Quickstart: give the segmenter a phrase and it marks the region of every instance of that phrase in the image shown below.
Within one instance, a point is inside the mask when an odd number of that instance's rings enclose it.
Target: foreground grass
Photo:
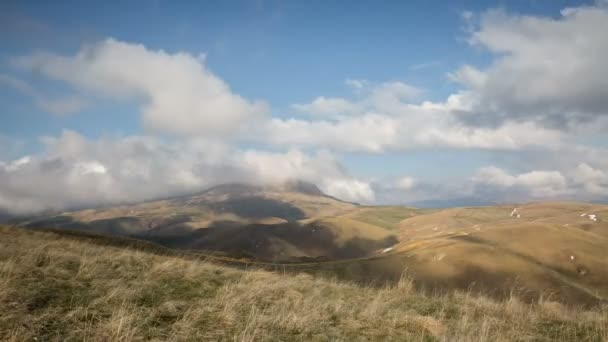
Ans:
[[[240,270],[199,261],[152,254],[136,250],[97,245],[48,233],[34,232],[0,227],[0,340],[13,341],[109,341],[196,341],[200,340],[263,341],[299,340],[306,341],[360,341],[364,340],[427,341],[492,341],[539,340],[604,341],[608,339],[608,309],[603,307],[588,311],[565,307],[555,302],[541,301],[533,305],[524,304],[514,297],[504,302],[497,302],[487,298],[460,293],[440,296],[427,296],[414,291],[411,283],[405,279],[395,286],[380,288],[365,287],[304,275],[285,275],[257,270]]]

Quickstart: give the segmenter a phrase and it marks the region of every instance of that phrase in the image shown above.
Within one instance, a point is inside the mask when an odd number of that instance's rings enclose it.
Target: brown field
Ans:
[[[608,307],[599,305],[586,309],[563,305],[546,297],[526,305],[515,293],[500,301],[469,292],[455,291],[443,295],[416,291],[412,280],[404,276],[393,284],[382,286],[364,286],[309,274],[272,272],[256,269],[240,269],[182,257],[156,254],[126,247],[103,246],[85,239],[5,227],[0,227],[0,339],[8,341],[202,341],[324,341],[328,340],[345,341],[385,340],[402,341],[604,341],[608,339]]]

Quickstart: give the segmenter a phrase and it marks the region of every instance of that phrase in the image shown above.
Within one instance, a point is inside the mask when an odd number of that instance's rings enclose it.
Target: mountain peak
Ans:
[[[304,194],[319,196],[326,196],[315,184],[308,182],[300,180],[293,180],[285,183],[282,188],[286,191],[303,193]]]

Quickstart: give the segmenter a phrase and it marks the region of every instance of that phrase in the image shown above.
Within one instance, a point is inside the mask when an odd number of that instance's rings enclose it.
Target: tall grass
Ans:
[[[162,256],[136,250],[93,244],[48,233],[33,232],[1,227],[0,232],[0,340],[15,341],[202,341],[363,341],[367,340],[398,341],[549,341],[608,341],[608,309],[604,307],[588,310],[564,307],[559,303],[543,300],[531,305],[524,303],[514,296],[502,302],[467,293],[455,293],[448,295],[424,295],[415,291],[411,282],[405,275],[397,285],[381,288],[367,287],[306,275],[283,275],[260,270],[241,270],[199,261],[170,256]]]

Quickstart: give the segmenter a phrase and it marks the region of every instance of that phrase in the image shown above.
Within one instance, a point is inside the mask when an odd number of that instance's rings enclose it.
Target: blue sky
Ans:
[[[606,111],[603,55],[608,34],[600,26],[606,15],[605,1],[390,1],[379,3],[363,1],[239,1],[196,2],[138,1],[83,4],[77,1],[5,1],[0,4],[0,141],[5,147],[0,149],[0,209],[15,211],[48,209],[48,203],[31,199],[32,190],[15,186],[16,175],[35,177],[49,160],[61,160],[65,167],[47,179],[49,183],[71,184],[100,194],[91,204],[137,200],[241,179],[257,182],[300,177],[314,182],[331,194],[370,203],[409,203],[439,197],[476,197],[480,186],[487,202],[535,200],[541,198],[603,200],[608,196],[606,166],[601,160],[607,141],[603,133]],[[125,167],[99,152],[102,147],[124,152],[136,137],[153,140],[176,149],[130,163],[162,178],[168,170],[148,170],[159,160],[173,156],[186,164],[169,159],[183,179],[141,178],[140,188],[161,182],[172,183],[148,191],[134,190],[135,196],[90,185],[102,183],[119,188],[134,180],[121,174]],[[84,195],[65,194],[59,206],[77,205]],[[227,167],[238,170],[232,178],[217,176]],[[211,150],[231,155],[220,158],[202,152]],[[261,163],[283,164],[274,171]],[[586,37],[572,47],[572,37]],[[104,172],[87,172],[94,165]],[[24,203],[15,206],[15,197]]]

